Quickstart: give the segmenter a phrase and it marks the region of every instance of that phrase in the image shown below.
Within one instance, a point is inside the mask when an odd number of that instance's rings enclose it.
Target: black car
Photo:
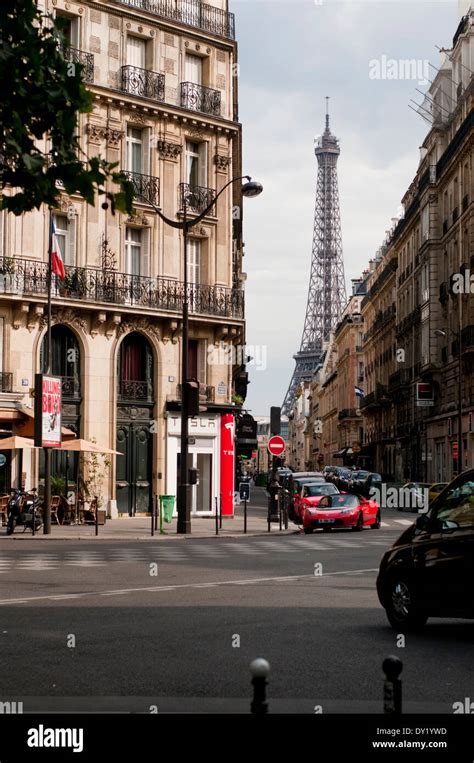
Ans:
[[[474,618],[473,582],[474,578],[474,470],[472,469],[456,477],[433,501],[428,512],[420,513],[415,523],[407,529],[383,557],[377,581],[377,589],[380,602],[386,611],[389,622],[397,631],[422,627],[429,617],[459,617]]]
[[[348,489],[352,492],[356,493],[361,492],[366,480],[370,476],[370,472],[366,470],[354,470],[351,475],[349,481]]]

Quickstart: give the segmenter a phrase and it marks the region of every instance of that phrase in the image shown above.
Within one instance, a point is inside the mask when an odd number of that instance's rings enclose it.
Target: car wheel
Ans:
[[[360,513],[356,525],[354,525],[352,529],[359,532],[363,531],[364,527],[363,515],[364,514]]]
[[[306,528],[305,526],[304,531],[304,533],[307,534],[312,534],[313,532],[313,528]]]
[[[386,614],[390,624],[396,630],[403,628],[406,630],[417,630],[422,628],[426,623],[428,616],[417,607],[416,600],[412,585],[406,578],[395,578],[390,585],[387,599]]]
[[[374,524],[371,525],[371,528],[374,529],[380,529],[381,523],[381,518],[380,511],[378,511],[376,516],[376,520]]]

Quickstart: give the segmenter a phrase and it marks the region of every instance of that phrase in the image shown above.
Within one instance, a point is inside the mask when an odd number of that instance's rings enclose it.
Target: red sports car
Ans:
[[[334,484],[318,482],[303,484],[299,495],[294,498],[295,514],[298,522],[302,523],[304,514],[306,508],[316,506],[324,496],[330,495],[339,494],[339,490]]]
[[[316,529],[327,531],[337,528],[347,528],[351,526],[353,530],[362,531],[367,525],[376,530],[380,528],[381,520],[380,508],[376,501],[366,499],[360,496],[349,494],[336,494],[321,497],[315,507],[306,506],[303,517],[303,527],[306,534],[312,533]]]

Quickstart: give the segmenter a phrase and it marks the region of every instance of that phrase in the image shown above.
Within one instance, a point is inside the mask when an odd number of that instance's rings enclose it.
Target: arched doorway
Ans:
[[[81,427],[81,357],[79,343],[73,331],[67,326],[61,324],[53,326],[51,331],[52,343],[52,374],[62,377],[62,426],[72,430],[79,438]],[[61,479],[68,483],[68,493],[74,489],[74,484],[77,477],[78,454],[52,449],[51,473],[53,477],[58,479],[56,490],[59,490],[59,483]],[[40,352],[40,368],[44,374],[47,370],[47,334],[42,341]],[[41,448],[39,467],[40,479],[44,479],[44,452]]]
[[[154,367],[152,349],[147,339],[139,332],[132,332],[122,341],[118,355],[117,380],[117,420],[116,449],[124,455],[116,458],[116,492],[118,513],[133,516],[137,513],[147,513],[151,511],[152,503],[152,427],[154,404]]]

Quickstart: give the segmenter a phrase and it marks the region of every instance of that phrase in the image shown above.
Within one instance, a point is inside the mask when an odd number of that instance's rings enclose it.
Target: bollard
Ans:
[[[155,518],[156,500],[156,496],[154,496],[152,500],[151,521],[151,534],[152,538],[154,536],[155,522]]]
[[[154,528],[156,532],[158,529],[159,507],[159,502],[158,495],[155,495],[154,513],[155,519],[155,520]]]
[[[95,535],[98,536],[98,530],[99,526],[98,521],[99,517],[98,516],[99,513],[98,498],[99,497],[95,496],[96,505],[95,514]]]
[[[220,494],[219,509],[219,528],[222,529],[222,494]]]
[[[251,704],[251,713],[259,715],[268,714],[268,705],[266,701],[266,691],[267,683],[266,679],[270,670],[270,665],[264,658],[257,658],[250,664],[250,668],[252,676],[252,683],[254,692]]]
[[[247,500],[248,499],[244,498],[244,534],[248,533],[247,532]]]
[[[281,533],[282,529],[282,507],[281,500],[278,501],[279,509],[279,530]]]
[[[394,656],[389,656],[383,662],[382,667],[385,674],[384,689],[384,714],[400,715],[402,712],[402,683],[399,677],[403,668],[403,664],[401,660]]]
[[[219,525],[218,506],[218,500],[216,496],[215,498],[215,522],[216,528],[215,526],[216,532],[216,536],[220,535],[219,534]]]

